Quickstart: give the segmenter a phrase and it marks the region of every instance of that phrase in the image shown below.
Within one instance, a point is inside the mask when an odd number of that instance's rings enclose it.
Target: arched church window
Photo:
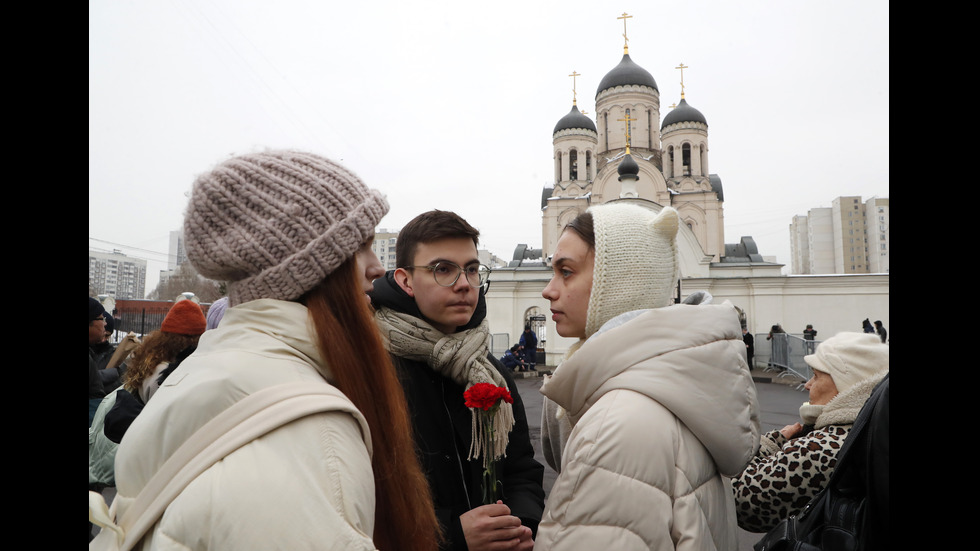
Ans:
[[[691,176],[691,155],[690,144],[686,143],[682,147],[682,154],[683,176]]]
[[[674,177],[674,147],[669,145],[668,150],[668,159],[666,171],[666,177],[670,178]]]
[[[577,163],[577,150],[573,149],[569,153],[569,162],[570,180],[578,180]]]
[[[632,132],[632,128],[631,121],[636,119],[631,119],[631,109],[627,107],[625,110],[625,138],[627,142],[631,145]]]
[[[652,111],[648,109],[647,114],[647,124],[648,146],[649,149],[653,149],[653,134],[652,115]]]
[[[608,111],[603,114],[603,120],[604,142],[604,150],[608,151],[609,147],[608,140],[609,131],[608,130]]]
[[[586,151],[585,156],[586,154],[586,180],[592,180],[592,158],[591,151]]]
[[[562,152],[558,151],[556,154],[556,182],[562,181]]]

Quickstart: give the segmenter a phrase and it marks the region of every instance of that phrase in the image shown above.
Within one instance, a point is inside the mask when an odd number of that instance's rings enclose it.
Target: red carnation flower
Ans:
[[[508,403],[513,403],[512,396],[507,388],[498,386],[488,383],[477,383],[464,392],[465,406],[472,408],[477,408],[488,411],[499,403],[501,399]]]

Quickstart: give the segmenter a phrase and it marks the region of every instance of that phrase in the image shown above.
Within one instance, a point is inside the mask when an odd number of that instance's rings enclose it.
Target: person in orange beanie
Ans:
[[[202,309],[198,304],[190,300],[181,300],[174,305],[168,313],[161,326],[161,331],[177,334],[191,336],[200,336],[205,331],[207,322]]]
[[[206,319],[202,309],[197,303],[186,299],[177,302],[168,313],[163,322],[159,331],[152,332],[144,338],[142,346],[134,354],[123,383],[127,391],[136,396],[145,404],[150,398],[159,386],[158,377],[179,357],[187,357],[196,347],[200,336],[206,331]]]
[[[151,332],[143,338],[142,343],[132,355],[121,386],[116,391],[111,404],[103,404],[107,411],[104,415],[103,432],[110,441],[118,444],[132,423],[166,377],[187,357],[197,348],[198,340],[205,330],[206,319],[200,306],[193,301],[185,299],[177,302],[168,313],[159,330]]]
[[[149,333],[132,355],[121,386],[106,399],[96,414],[102,425],[102,432],[109,441],[119,444],[129,427],[166,377],[197,348],[198,340],[205,330],[206,320],[201,307],[191,300],[180,300],[170,309],[159,330]],[[114,446],[110,451],[115,452]]]

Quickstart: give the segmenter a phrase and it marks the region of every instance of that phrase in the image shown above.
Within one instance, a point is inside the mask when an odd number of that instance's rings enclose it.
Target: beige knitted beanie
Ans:
[[[843,393],[858,383],[889,368],[889,346],[881,342],[879,337],[875,334],[851,332],[841,332],[818,344],[814,354],[804,356],[804,360],[810,367],[830,375],[839,393]]]
[[[208,278],[227,282],[230,306],[261,298],[294,300],[314,287],[336,268],[354,255],[362,243],[374,235],[375,228],[389,208],[386,199],[378,191],[370,189],[352,172],[331,160],[313,154],[296,151],[269,151],[233,157],[195,180],[184,220],[184,235],[187,257],[200,274]]]
[[[665,206],[659,214],[645,207],[628,203],[608,203],[590,207],[595,233],[595,263],[585,331],[587,338],[595,333],[605,322],[622,313],[640,309],[660,308],[671,304],[672,293],[679,276],[678,250],[676,242],[679,220],[677,210]]]

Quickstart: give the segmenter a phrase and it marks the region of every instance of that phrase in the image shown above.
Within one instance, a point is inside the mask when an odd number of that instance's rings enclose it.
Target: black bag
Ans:
[[[754,545],[755,551],[820,551],[824,550],[855,551],[859,550],[858,537],[865,505],[864,499],[855,499],[836,494],[828,487],[816,495],[803,509],[799,514],[783,520]]]
[[[854,551],[877,548],[883,538],[887,538],[888,509],[886,495],[888,463],[887,454],[888,374],[876,387],[856,418],[853,428],[839,451],[837,465],[826,488],[819,492],[799,513],[782,521],[753,546],[755,551]]]

